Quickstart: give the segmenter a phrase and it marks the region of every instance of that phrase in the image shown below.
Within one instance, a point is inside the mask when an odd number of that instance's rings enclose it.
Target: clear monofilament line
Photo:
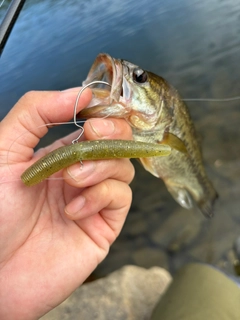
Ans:
[[[220,99],[216,98],[184,98],[181,100],[186,101],[191,101],[208,102],[228,102],[240,100],[240,96],[235,96],[237,97],[223,98]]]

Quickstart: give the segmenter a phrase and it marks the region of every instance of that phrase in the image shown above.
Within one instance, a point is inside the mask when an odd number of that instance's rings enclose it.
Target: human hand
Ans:
[[[134,169],[129,159],[123,159],[96,161],[86,161],[80,170],[80,164],[76,164],[61,172],[56,173],[53,177],[62,179],[49,179],[33,187],[26,187],[19,178],[22,172],[38,158],[58,147],[69,144],[76,137],[76,133],[57,141],[51,145],[34,153],[33,149],[41,138],[47,133],[47,126],[41,126],[47,123],[68,121],[72,118],[73,106],[79,89],[73,89],[61,92],[31,92],[24,95],[0,124],[0,278],[0,319],[30,320],[39,318],[67,298],[91,273],[107,254],[110,246],[118,235],[123,225],[131,203],[131,191],[128,185],[134,176]],[[116,119],[92,119],[85,123],[85,139],[89,140],[102,139],[131,139],[131,129],[124,120]],[[91,91],[87,88],[80,97],[78,112],[85,107],[91,99]],[[13,176],[18,178],[9,182]]]

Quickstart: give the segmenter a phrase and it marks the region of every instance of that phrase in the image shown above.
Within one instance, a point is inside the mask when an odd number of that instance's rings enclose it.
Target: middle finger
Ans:
[[[111,160],[104,160],[88,161],[84,161],[82,165],[79,163],[73,165],[64,170],[63,175],[64,178],[69,185],[80,188],[87,187],[99,183],[104,180],[109,178],[118,180],[129,184],[132,180],[134,176],[135,171],[133,165],[129,159],[113,159]]]

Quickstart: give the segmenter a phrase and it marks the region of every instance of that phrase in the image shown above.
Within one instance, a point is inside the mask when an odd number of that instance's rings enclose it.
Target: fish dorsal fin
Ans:
[[[194,205],[192,198],[190,194],[186,189],[176,185],[166,184],[166,186],[168,190],[175,200],[183,207],[187,209],[189,209],[193,207]]]
[[[159,143],[162,144],[166,144],[170,146],[170,147],[179,151],[183,153],[187,153],[187,150],[185,145],[184,142],[175,135],[171,133],[167,132],[165,132],[163,138]]]

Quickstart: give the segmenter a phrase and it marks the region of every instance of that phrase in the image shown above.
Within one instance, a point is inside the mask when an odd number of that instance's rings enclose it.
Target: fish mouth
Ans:
[[[126,106],[126,92],[128,96],[129,89],[128,85],[123,75],[123,68],[122,60],[116,59],[105,53],[100,53],[96,58],[91,68],[85,81],[82,82],[83,87],[90,84],[95,81],[102,81],[108,83],[108,85],[101,83],[93,83],[91,86],[93,96],[91,101],[89,105],[78,114],[78,118],[82,118],[101,117],[112,116],[120,118],[124,118],[129,112]]]

